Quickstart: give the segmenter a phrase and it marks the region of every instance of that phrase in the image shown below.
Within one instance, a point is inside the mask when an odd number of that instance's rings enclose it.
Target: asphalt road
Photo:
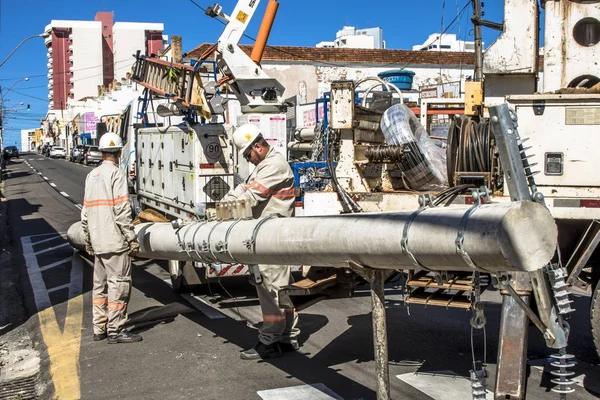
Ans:
[[[52,160],[36,155],[26,155],[10,164],[6,187],[13,243],[18,249],[13,260],[21,267],[26,301],[31,316],[40,318],[36,335],[42,354],[42,370],[52,392],[61,399],[73,398],[96,399],[116,398],[129,399],[375,399],[375,387],[369,287],[361,288],[354,298],[323,301],[300,312],[301,348],[299,352],[264,362],[240,361],[239,352],[254,345],[261,317],[254,290],[243,279],[227,279],[199,289],[195,294],[182,296],[172,291],[165,265],[150,260],[137,262],[133,272],[134,285],[130,306],[131,328],[143,335],[144,342],[127,345],[112,345],[92,341],[91,314],[91,263],[66,245],[64,235],[71,224],[79,220],[79,208],[83,200],[84,179],[91,168],[61,160]],[[468,376],[472,365],[469,311],[436,307],[404,306],[399,283],[389,283],[386,289],[392,397],[406,399],[470,399]],[[590,399],[600,392],[600,367],[591,364],[596,363],[589,330],[589,295],[573,295],[576,311],[570,322],[572,327],[569,350],[580,362],[576,369],[580,382],[570,399]],[[559,396],[550,392],[550,375],[537,368],[552,352],[545,347],[541,334],[532,327],[529,337],[528,399],[551,399]],[[488,386],[493,390],[496,365],[500,301],[498,292],[484,292],[487,340]],[[475,345],[479,359],[483,354],[483,335],[475,332]]]

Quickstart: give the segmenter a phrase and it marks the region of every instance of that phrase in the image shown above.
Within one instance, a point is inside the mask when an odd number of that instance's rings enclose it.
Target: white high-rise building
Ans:
[[[52,20],[50,24],[46,26],[45,33],[49,34],[45,41],[48,52],[48,97],[50,110],[65,110],[69,101],[98,95],[98,86],[108,87],[115,79],[120,80],[129,71],[134,62],[132,55],[138,50],[144,55],[158,54],[164,45],[162,32],[164,28],[163,23],[113,23],[113,12],[98,12],[93,21]]]
[[[375,49],[386,49],[385,41],[383,39],[383,32],[381,28],[375,28],[357,29],[351,26],[344,26],[344,28],[337,32],[335,41],[331,42],[324,41],[317,44],[316,48],[352,48]]]
[[[440,39],[440,33],[436,33],[429,35],[428,39],[422,44],[413,46],[413,50],[437,51],[470,52],[475,52],[475,46],[474,42],[465,41],[461,40],[457,40],[456,34],[442,34]]]

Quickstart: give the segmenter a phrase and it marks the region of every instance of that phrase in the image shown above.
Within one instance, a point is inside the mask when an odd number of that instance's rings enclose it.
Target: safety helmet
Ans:
[[[259,129],[256,125],[252,124],[244,124],[237,128],[234,133],[233,137],[236,148],[243,154],[254,144],[259,137],[263,137]]]
[[[123,148],[123,142],[120,136],[112,132],[108,132],[101,136],[99,143],[99,151],[104,152],[112,153],[117,152]]]

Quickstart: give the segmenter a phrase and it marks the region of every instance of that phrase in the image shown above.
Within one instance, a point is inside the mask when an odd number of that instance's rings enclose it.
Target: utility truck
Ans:
[[[389,93],[397,90],[379,78],[334,82],[331,86],[329,116],[321,134],[307,135],[310,144],[302,149],[320,148],[322,155],[312,161],[325,164],[327,184],[308,185],[311,189],[298,193],[303,199],[301,214],[314,217],[297,221],[305,230],[318,223],[335,224],[350,217],[336,215],[365,212],[365,221],[375,217],[370,212],[410,212],[397,236],[398,267],[390,268],[388,247],[376,245],[360,254],[347,247],[348,256],[334,252],[351,242],[332,243],[331,254],[313,240],[314,252],[279,254],[283,245],[294,245],[277,236],[265,238],[270,252],[259,252],[260,226],[278,224],[283,232],[296,222],[259,220],[240,249],[227,240],[239,236],[247,221],[221,219],[215,223],[212,212],[229,189],[247,177],[248,166],[233,147],[231,138],[235,127],[227,123],[224,112],[228,95],[239,100],[244,121],[259,124],[268,141],[286,150],[284,87],[261,69],[260,61],[278,3],[271,0],[252,55],[248,56],[237,46],[260,1],[240,0],[230,16],[215,4],[206,13],[225,22],[225,28],[216,45],[192,66],[137,56],[132,78],[148,89],[138,115],[130,108],[119,133],[127,140],[122,164],[132,179],[131,189],[137,209],[146,221],[174,221],[176,240],[165,234],[164,245],[152,239],[142,253],[154,258],[171,259],[170,270],[174,288],[200,283],[206,278],[247,272],[246,264],[286,260],[313,260],[307,265],[318,266],[317,255],[321,253],[323,281],[354,285],[357,274],[372,284],[376,343],[386,343],[383,301],[383,276],[377,268],[407,271],[407,303],[461,307],[473,310],[472,326],[480,330],[486,322],[480,295],[492,282],[503,291],[503,303],[496,386],[496,398],[523,398],[528,318],[542,331],[548,347],[556,349],[556,392],[570,393],[571,357],[566,351],[570,328],[565,318],[572,311],[567,286],[581,282],[593,288],[591,320],[594,339],[600,343],[599,253],[595,251],[600,238],[600,186],[597,172],[600,166],[594,150],[600,117],[600,69],[596,17],[600,6],[595,2],[541,1],[546,10],[543,78],[539,66],[539,12],[537,2],[526,0],[506,1],[503,25],[481,20],[478,0],[473,0],[476,47],[475,73],[462,99],[426,101],[414,116],[409,108],[393,102],[397,97],[374,93],[382,86]],[[480,227],[475,216],[516,202],[531,210],[531,219],[545,220],[539,206],[551,214],[558,229],[558,252],[544,261],[549,246],[553,251],[552,227],[543,222],[532,237],[539,249],[529,249],[522,231],[519,243],[511,242],[518,259],[504,272],[486,265],[472,248],[487,235],[473,235]],[[431,249],[431,244],[413,241],[423,216],[436,214],[449,223],[431,235],[452,230],[451,249],[441,246],[438,253],[422,259],[415,247]],[[429,103],[438,102],[454,119],[444,146],[438,146],[427,133]],[[385,382],[387,352],[377,348],[378,398],[389,398]],[[483,53],[481,38],[482,25],[503,30],[498,40]],[[484,366],[472,370],[473,398],[479,398],[486,374]],[[537,250],[542,267],[529,264]],[[223,240],[212,243],[212,232]],[[306,179],[325,179],[314,174]],[[354,247],[362,248],[364,238]]]

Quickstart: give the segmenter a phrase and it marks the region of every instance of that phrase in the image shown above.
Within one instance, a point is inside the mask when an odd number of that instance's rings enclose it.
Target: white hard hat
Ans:
[[[99,145],[99,150],[102,152],[108,152],[110,153],[117,152],[123,148],[123,142],[120,136],[112,132],[107,132],[100,138]]]
[[[254,143],[259,136],[262,136],[260,130],[256,125],[252,124],[244,124],[237,128],[234,133],[233,137],[235,145],[240,152],[245,153],[248,148]]]

